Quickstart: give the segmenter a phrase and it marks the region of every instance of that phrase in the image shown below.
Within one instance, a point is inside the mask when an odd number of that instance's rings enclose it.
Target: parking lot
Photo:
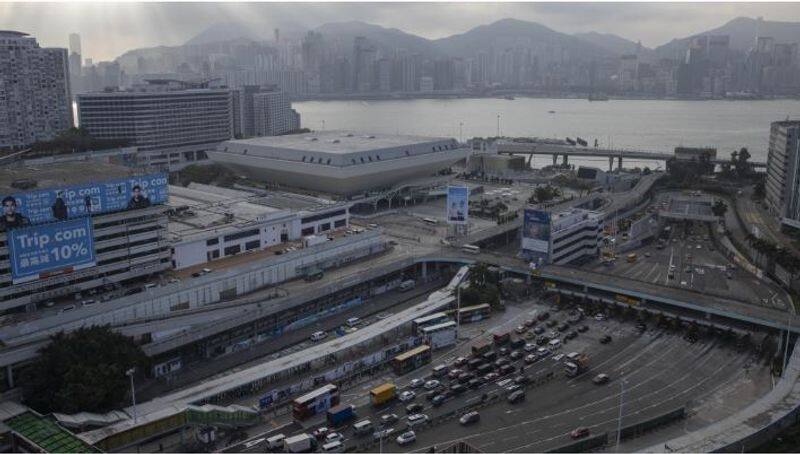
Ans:
[[[342,402],[356,404],[358,417],[353,422],[368,418],[377,424],[383,414],[395,414],[400,418],[383,441],[385,451],[417,450],[463,440],[486,452],[547,450],[571,442],[570,431],[584,426],[593,434],[613,430],[617,427],[622,383],[624,379],[623,420],[625,425],[644,420],[685,405],[691,416],[678,424],[681,431],[698,428],[734,412],[767,391],[770,385],[768,370],[758,361],[751,350],[738,351],[724,340],[714,337],[701,337],[694,342],[686,340],[683,333],[669,331],[649,321],[641,334],[635,321],[597,320],[590,315],[561,332],[557,328],[572,316],[568,311],[555,312],[548,305],[529,303],[510,306],[487,322],[464,326],[459,338],[468,340],[451,349],[436,354],[431,364],[399,378],[389,373],[342,393]],[[430,379],[431,368],[441,364],[452,364],[456,357],[468,358],[470,346],[496,332],[507,332],[548,310],[550,320],[540,321],[526,331],[542,326],[545,333],[561,340],[562,346],[540,354],[530,363],[524,357],[535,351],[516,354],[496,352],[517,370],[505,377],[487,376],[487,380],[458,394],[450,395],[448,391],[458,382],[468,383],[466,378],[437,378],[441,383],[436,392],[447,396],[444,404],[435,407],[425,395],[430,392],[422,388],[414,389],[416,397],[408,402],[395,402],[387,407],[376,409],[369,406],[367,395],[370,389],[384,382],[394,382],[399,393],[409,388],[412,379]],[[437,423],[419,425],[415,430],[416,442],[400,448],[393,440],[405,430],[406,404],[419,403],[421,408],[414,409]],[[498,395],[479,410],[480,422],[462,427],[457,418],[438,422],[441,417],[485,399],[483,395]],[[506,392],[498,383],[521,375],[542,383],[536,386],[522,385],[526,396],[523,402],[512,405],[506,401]],[[563,356],[572,351],[589,355],[589,370],[574,378],[565,378]],[[372,435],[356,437],[349,424],[340,430],[346,446],[375,451],[380,447],[371,445]],[[664,436],[657,431],[651,435],[625,442],[621,450],[634,450]],[[295,432],[311,432],[324,423],[315,417]],[[610,377],[608,384],[596,385],[591,380],[602,372]],[[588,330],[567,341],[565,335],[584,325]],[[521,333],[531,344],[536,342],[536,335]],[[605,336],[612,337],[609,343],[599,342]],[[677,430],[674,424],[663,430]],[[487,330],[489,324],[498,327]],[[252,446],[257,451],[264,446]]]

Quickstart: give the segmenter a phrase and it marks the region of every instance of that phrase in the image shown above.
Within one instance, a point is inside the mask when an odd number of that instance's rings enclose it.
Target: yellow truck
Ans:
[[[390,401],[395,398],[396,392],[396,386],[392,383],[386,383],[375,388],[370,391],[370,399],[373,406],[378,406]]]

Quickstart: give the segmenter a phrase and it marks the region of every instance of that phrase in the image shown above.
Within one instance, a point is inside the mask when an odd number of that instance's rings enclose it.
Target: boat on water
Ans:
[[[590,94],[588,98],[589,101],[607,101],[609,100],[608,96],[600,94]]]
[[[509,100],[515,100],[515,97],[510,95],[506,95],[505,97],[504,95],[504,99]]]
[[[548,113],[550,114],[554,114],[557,112],[553,110],[549,110]]]

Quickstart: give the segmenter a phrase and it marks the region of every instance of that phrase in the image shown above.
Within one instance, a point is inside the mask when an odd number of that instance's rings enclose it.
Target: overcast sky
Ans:
[[[82,38],[83,55],[96,61],[112,59],[133,48],[181,44],[207,27],[220,22],[242,22],[252,27],[264,36],[271,36],[272,28],[295,29],[310,29],[327,22],[358,20],[394,28],[433,39],[464,32],[476,26],[508,17],[537,22],[564,33],[592,31],[617,34],[632,41],[641,40],[645,46],[655,47],[671,40],[716,27],[738,16],[763,16],[765,20],[800,21],[800,5],[796,3],[226,3],[100,3],[82,2],[60,3],[13,3],[0,1],[0,28],[26,32],[36,37],[43,46],[67,47],[69,32],[79,32]]]

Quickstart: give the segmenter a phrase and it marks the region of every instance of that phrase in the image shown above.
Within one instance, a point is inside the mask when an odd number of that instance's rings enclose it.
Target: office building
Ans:
[[[274,86],[263,87],[251,85],[246,85],[232,91],[233,100],[234,134],[235,138],[245,138],[259,136],[269,136],[285,134],[300,129],[300,116],[291,106],[288,96],[285,92]]]
[[[466,156],[466,149],[460,147],[454,139],[382,134],[367,135],[338,131],[324,131],[311,133],[227,141],[209,153],[213,161],[231,168],[238,174],[269,183],[318,191],[331,194],[350,195],[372,190],[385,188],[417,178],[427,177],[449,167]]]
[[[139,148],[139,164],[171,170],[176,170],[195,162],[207,159],[207,151],[224,141],[233,137],[234,123],[233,104],[231,91],[223,88],[208,88],[207,84],[199,84],[170,80],[150,80],[147,84],[124,91],[113,91],[82,94],[77,97],[79,124],[95,137],[103,139],[126,139]]]
[[[800,120],[772,122],[771,126],[767,164],[767,175],[765,184],[766,200],[769,211],[780,220],[781,224],[795,228],[800,228]]]
[[[0,149],[25,147],[35,142],[53,139],[59,133],[71,127],[73,122],[67,51],[61,48],[41,48],[35,39],[24,33],[13,31],[0,31]]]
[[[130,168],[98,162],[73,161],[32,167],[12,166],[0,169],[0,194],[4,200],[11,195],[13,202],[7,201],[3,205],[13,205],[15,225],[9,224],[8,215],[3,215],[0,236],[0,313],[36,308],[58,298],[71,298],[80,293],[88,300],[95,289],[115,290],[123,283],[143,278],[170,268],[170,246],[167,234],[167,175],[162,173],[145,174]],[[50,238],[49,247],[26,244],[24,240],[33,236]],[[78,192],[92,195],[84,197],[70,195]],[[140,195],[133,200],[138,186]]]
[[[554,213],[526,208],[522,236],[522,247],[521,256],[538,266],[549,264],[563,265],[571,263],[581,259],[590,259],[599,255],[603,232],[603,218],[601,213],[582,209],[573,208],[562,212]]]

